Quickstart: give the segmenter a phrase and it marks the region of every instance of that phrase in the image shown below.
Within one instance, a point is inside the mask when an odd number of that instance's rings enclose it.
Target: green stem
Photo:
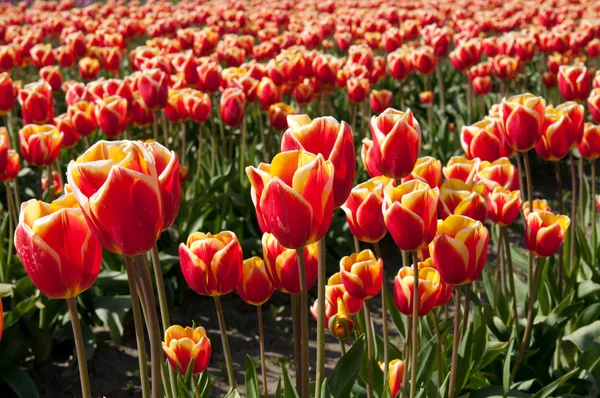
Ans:
[[[497,253],[498,257],[497,268],[499,268],[501,277],[501,291],[503,296],[507,297],[506,280],[506,276],[504,260],[503,249],[503,244],[504,236],[502,226],[497,226],[499,227],[499,231],[497,245]]]
[[[438,320],[438,312],[430,312],[433,319],[436,335],[437,354],[438,358],[437,361],[438,383],[438,388],[441,388],[443,381],[442,357],[442,346],[441,337]]]
[[[259,343],[261,359],[261,368],[263,383],[264,397],[268,398],[268,390],[267,373],[265,356],[264,333],[263,323],[262,306],[258,305],[257,308],[258,321],[259,335]]]
[[[346,353],[346,349],[344,341],[341,341],[340,339],[340,348],[341,356],[344,356]]]
[[[449,386],[448,394],[449,398],[455,398],[456,378],[457,372],[458,354],[460,331],[460,309],[461,289],[460,285],[455,288],[454,313],[455,311],[453,338],[452,356],[451,363],[451,368]]]
[[[134,322],[138,354],[138,358],[140,374],[140,380],[143,398],[148,398],[150,394],[149,382],[147,364],[147,359],[144,335],[142,315],[141,316],[140,306],[135,279],[137,276],[131,257],[126,256],[125,259],[128,283],[129,285]]]
[[[292,321],[294,345],[294,349],[296,365],[296,386],[299,396],[302,396],[302,379],[303,381],[302,372],[303,368],[302,363],[302,336],[300,316],[300,296],[297,294],[290,295],[292,310]]]
[[[232,390],[236,390],[236,385],[235,374],[233,369],[233,365],[228,341],[227,334],[222,306],[220,296],[214,296],[214,299],[217,313],[221,336],[224,354],[226,360],[226,364],[228,376],[230,387]]]
[[[510,290],[512,297],[512,304],[513,314],[512,318],[516,326],[516,321],[518,314],[517,310],[516,293],[514,278],[514,273],[513,268],[512,257],[510,249],[509,240],[504,237],[503,241],[505,250],[506,258],[506,262],[508,275],[508,279],[510,286]],[[506,226],[501,226],[500,232],[504,235],[506,235]]]
[[[360,241],[354,235],[354,249],[356,253],[360,253]]]
[[[325,302],[326,298],[325,294],[326,276],[326,238],[324,235],[318,243],[318,301],[317,334],[317,351],[316,370],[315,393],[315,397],[320,397],[321,393],[321,386],[324,378],[325,332]]]
[[[595,267],[596,263],[596,253],[597,247],[596,238],[596,215],[597,211],[596,206],[596,169],[595,160],[590,160],[591,172],[591,190],[592,194],[591,203],[591,213],[592,235],[592,263]]]
[[[382,305],[382,312],[383,334],[383,343],[384,365],[383,373],[384,377],[384,391],[388,385],[389,361],[389,350],[388,315],[386,298],[387,294],[387,287],[386,283],[385,268],[383,272],[381,297]],[[380,248],[378,242],[374,242],[373,244],[376,256],[379,260],[381,257],[381,253]]]
[[[85,350],[82,332],[78,314],[76,297],[66,298],[73,331],[77,356],[82,395],[83,398],[91,398],[91,392],[89,380]]]
[[[416,384],[417,380],[417,371],[418,343],[418,331],[419,317],[418,313],[419,307],[419,280],[418,261],[416,252],[413,252],[414,281],[413,286],[413,298],[412,327],[412,355],[411,375],[410,394],[411,398],[415,398],[417,388]]]
[[[572,212],[571,216],[570,237],[569,267],[570,275],[573,270],[575,254],[575,240],[577,229],[577,208],[581,203],[577,203],[577,190],[575,164],[575,159],[571,153],[570,155],[572,186]],[[580,200],[582,198],[583,186],[582,167],[579,171],[580,173],[579,196]]]
[[[363,306],[365,315],[365,324],[367,339],[367,359],[368,375],[369,381],[367,387],[367,398],[373,398],[373,370],[372,366],[373,358],[373,340],[371,324],[371,317],[369,307],[366,301]]]
[[[559,162],[557,161],[555,164],[555,170],[557,190],[558,202],[558,213],[563,215],[564,209],[563,198],[562,185],[562,181]],[[565,248],[561,245],[559,252],[558,259],[558,271],[557,276],[558,294],[559,302],[562,298],[562,286],[564,262],[564,258],[563,253]]]
[[[296,248],[297,254],[300,283],[300,297],[301,317],[302,339],[302,398],[307,398],[310,396],[309,391],[309,347],[308,324],[308,296],[306,280],[306,272],[304,254],[304,247]]]
[[[463,320],[462,327],[460,335],[461,337],[461,342],[464,337],[466,330],[468,326],[470,307],[471,292],[471,288],[470,284],[468,284],[464,286],[466,290],[464,298]]]
[[[159,111],[156,111],[153,120],[153,137],[156,142],[158,142],[158,125]],[[89,143],[86,142],[87,147],[89,147]]]

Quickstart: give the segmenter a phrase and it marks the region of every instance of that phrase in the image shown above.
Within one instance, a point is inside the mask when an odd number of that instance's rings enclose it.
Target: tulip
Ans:
[[[522,94],[505,99],[504,97],[500,106],[500,114],[504,124],[505,131],[513,148],[520,152],[525,152],[533,148],[543,133],[543,125],[545,109],[545,100],[532,94]]]
[[[139,80],[139,92],[144,102],[148,108],[154,111],[166,107],[168,100],[168,84],[169,80],[167,74],[160,69],[156,68],[143,71]]]
[[[508,158],[501,158],[493,162],[480,162],[479,169],[475,176],[474,181],[481,183],[485,186],[484,192],[491,192],[497,186],[501,186],[507,189],[512,190],[520,189],[519,182],[519,177],[517,168],[512,164]]]
[[[296,150],[280,153],[274,157],[271,164],[261,163],[258,168],[247,167],[246,172],[252,185],[252,197],[256,210],[258,220],[263,232],[271,232],[283,246],[294,249],[320,240],[328,229],[331,222],[333,210],[333,195],[334,167],[332,161],[324,159],[323,154],[316,155],[303,151]]]
[[[558,86],[561,94],[566,101],[585,101],[590,93],[590,76],[585,65],[580,63],[575,65],[560,65],[558,73]]]
[[[488,207],[488,216],[492,222],[501,226],[506,226],[511,224],[515,221],[519,214],[522,204],[520,191],[518,190],[511,191],[501,186],[497,186],[487,197]]]
[[[85,55],[87,51],[87,47],[85,39],[85,35],[81,31],[77,31],[66,36],[65,39],[65,43],[69,48],[75,57],[81,57]]]
[[[345,311],[347,311],[351,314],[355,314],[360,311],[363,305],[363,300],[357,299],[351,296],[347,291],[344,286],[340,272],[337,272],[330,277],[327,283],[326,290],[326,295],[327,301],[337,312],[341,303]]]
[[[312,79],[305,78],[305,79],[295,84],[293,90],[293,96],[296,101],[300,104],[306,104],[310,103],[313,99],[315,94],[315,86],[311,80]]]
[[[554,108],[554,111],[561,115],[565,116],[569,122],[570,126],[569,128],[571,140],[569,144],[571,150],[576,148],[583,136],[585,119],[585,111],[583,105],[577,103],[573,101],[569,101],[560,104]]]
[[[335,208],[341,206],[347,199],[354,181],[356,165],[353,136],[352,128],[345,122],[339,122],[331,117],[322,117],[311,120],[308,115],[290,115],[288,119],[288,129],[282,137],[281,146],[282,152],[297,150],[306,151],[315,154],[321,154],[326,160],[331,161],[335,171],[333,185],[333,202]]]
[[[447,283],[453,285],[461,285],[470,283],[476,280],[481,273],[486,262],[489,237],[489,232],[481,222],[461,215],[453,215],[443,220],[438,220],[437,235],[429,246],[432,260],[442,279]]]
[[[196,123],[202,123],[207,120],[211,112],[212,107],[210,98],[208,95],[197,90],[186,91],[183,97],[183,107],[187,116]]]
[[[98,126],[94,104],[92,102],[84,101],[80,101],[68,107],[67,113],[74,127],[78,134],[84,137],[90,136],[95,131]]]
[[[52,65],[41,68],[39,72],[40,78],[49,83],[53,92],[57,92],[61,89],[62,81],[62,77],[59,67]]]
[[[95,109],[96,117],[99,126],[108,137],[114,138],[119,136],[124,132],[127,127],[127,102],[125,99],[118,96],[111,96],[100,100],[96,100],[96,107]]]
[[[267,109],[273,104],[279,102],[281,98],[281,94],[279,89],[271,79],[267,77],[263,77],[259,83],[257,87],[257,97],[260,104],[263,110]]]
[[[183,101],[187,91],[188,90],[180,88],[181,89],[168,89],[168,98],[167,103],[164,109],[164,113],[168,120],[172,122],[177,123],[181,122],[187,119],[187,113]]]
[[[397,50],[388,54],[387,58],[387,62],[391,77],[401,81],[405,79],[410,73],[413,69],[413,66],[409,57],[409,52],[401,48]]]
[[[130,256],[145,253],[153,247],[160,233],[163,222],[163,215],[160,185],[153,155],[138,141],[98,141],[68,166],[67,179],[94,235],[104,248],[114,253]]]
[[[469,159],[478,158],[484,161],[488,161],[492,162],[502,157],[509,157],[513,155],[514,151],[504,131],[503,123],[499,118],[489,116],[471,126],[464,126],[461,133],[461,144],[465,153]]]
[[[103,66],[108,72],[118,73],[119,68],[121,63],[121,51],[119,47],[111,47],[106,49]]]
[[[562,215],[557,215],[548,211],[535,211],[527,214],[525,229],[525,243],[528,250],[538,257],[548,257],[557,252],[565,237],[566,232],[571,222],[568,216]]]
[[[141,96],[138,92],[134,92],[131,107],[131,120],[135,125],[144,127],[153,124],[155,116],[153,111],[147,107]]]
[[[16,151],[9,149],[7,155],[7,165],[5,169],[0,171],[0,181],[3,182],[11,181],[15,179],[20,169],[20,159],[19,155]]]
[[[19,132],[20,151],[27,162],[35,166],[46,166],[52,164],[58,157],[62,144],[63,138],[63,134],[58,131],[54,125],[41,125],[27,124]]]
[[[431,187],[440,187],[442,184],[442,170],[441,161],[438,160],[430,156],[426,156],[418,159],[412,172],[407,176],[402,179],[402,183],[414,180],[419,180],[426,183]]]
[[[370,89],[370,84],[368,79],[351,77],[347,81],[347,89],[348,97],[351,103],[356,104],[362,103],[365,99]]]
[[[246,96],[240,89],[231,87],[222,92],[220,103],[220,111],[221,117],[224,123],[229,126],[237,126],[241,124],[245,116],[246,106]]]
[[[422,46],[418,48],[411,51],[410,55],[410,59],[413,67],[420,73],[424,75],[427,75],[433,72],[437,63],[437,57],[436,57],[432,47],[428,46]]]
[[[241,299],[247,303],[255,306],[259,306],[265,303],[272,295],[274,291],[274,286],[269,277],[263,260],[259,257],[256,256],[243,261],[243,265],[241,275],[237,285],[236,290]]]
[[[33,199],[22,204],[18,225],[15,232],[15,245],[17,253],[25,269],[35,286],[47,297],[56,299],[74,297],[90,288],[95,281],[100,269],[102,254],[101,246],[94,238],[84,216],[72,194],[68,194],[57,199],[50,204]]]
[[[600,123],[600,88],[594,88],[591,92],[587,100],[588,106],[589,111],[592,118],[596,123]],[[2,109],[0,103],[0,111]],[[1,76],[0,79],[1,82]]]
[[[370,105],[373,113],[378,114],[382,112],[386,109],[390,107],[392,102],[393,96],[392,92],[388,90],[377,90],[373,89],[370,94]]]
[[[417,160],[421,144],[421,130],[418,122],[414,117],[411,111],[402,112],[389,108],[378,116],[372,116],[370,126],[373,139],[373,144],[367,152],[366,156],[367,160],[372,156],[373,165],[381,174],[391,178],[397,179],[402,178],[411,173]]]
[[[441,291],[441,280],[439,272],[435,268],[427,267],[419,268],[418,275],[418,317],[426,316],[434,307],[437,301]],[[412,267],[404,266],[399,271],[394,280],[394,300],[397,308],[403,314],[412,317],[413,313],[414,277],[414,271]]]
[[[163,350],[171,367],[182,375],[186,374],[191,362],[193,361],[192,375],[196,375],[202,373],[207,368],[211,353],[211,344],[204,328],[200,327],[193,329],[189,327],[184,328],[178,325],[171,325],[165,332],[165,340],[162,344]]]
[[[242,248],[234,232],[224,231],[215,235],[196,232],[189,236],[186,244],[181,243],[179,247],[181,270],[188,285],[198,294],[215,297],[227,294],[234,290],[242,274],[243,262]]]
[[[404,361],[399,359],[395,359],[389,362],[388,385],[390,393],[393,398],[397,397],[399,393],[402,388],[405,369]],[[379,365],[381,366],[383,372],[384,367],[383,363]]]
[[[167,149],[162,145],[156,142],[150,142],[144,144],[154,160],[160,188],[163,218],[162,232],[171,227],[175,220],[179,211],[181,196],[181,190],[179,162],[176,153]]]
[[[536,153],[543,159],[549,161],[557,161],[562,159],[569,153],[570,145],[573,140],[572,135],[572,124],[569,118],[561,112],[549,105],[546,109],[544,118],[543,131],[542,137],[535,146]]]
[[[271,281],[276,289],[285,293],[296,294],[300,294],[300,286],[298,268],[298,260],[296,250],[286,248],[280,244],[273,234],[265,233],[262,237],[262,245],[263,255],[267,273]],[[307,289],[310,289],[317,279],[318,275],[318,242],[307,245],[303,248],[304,254],[306,273],[306,281]]]
[[[519,58],[515,57],[510,57],[504,54],[500,54],[493,58],[492,64],[494,72],[499,79],[504,80],[512,80],[515,76],[518,69],[519,63]]]
[[[439,191],[437,187],[431,189],[429,185],[419,180],[412,180],[395,187],[394,184],[388,184],[385,188],[382,208],[385,224],[397,245],[402,251],[416,251],[427,245],[435,237]]]
[[[221,83],[221,68],[219,64],[212,60],[208,60],[201,64],[197,69],[199,80],[199,84],[201,89],[206,92],[211,93],[217,91]]]
[[[38,70],[44,68],[42,67],[53,65],[55,60],[51,44],[37,44],[32,47],[30,51],[31,59],[34,65]]]
[[[269,117],[269,122],[275,129],[280,131],[288,128],[288,124],[287,119],[288,115],[292,115],[295,113],[294,109],[290,106],[284,103],[275,103],[270,106],[268,111]]]
[[[83,83],[76,82],[72,80],[63,83],[62,88],[65,93],[65,101],[68,107],[82,100],[85,93],[86,87]]]
[[[471,85],[475,94],[480,95],[486,95],[491,92],[492,86],[492,80],[490,76],[477,76],[471,81]]]
[[[0,72],[0,116],[6,115],[13,110],[15,103],[15,97],[14,93],[13,84],[9,74],[5,72]]]
[[[84,57],[79,61],[78,66],[79,74],[83,80],[92,80],[96,79],[100,69],[100,63],[98,59],[88,57]]]
[[[533,202],[533,210],[534,212],[539,211],[544,211],[551,212],[551,209],[546,199],[535,199],[531,202]],[[525,201],[522,206],[522,210],[525,217],[527,217],[530,212],[529,207],[530,204],[529,201]]]
[[[354,253],[349,256],[343,257],[340,261],[340,271],[342,282],[344,287],[351,297],[361,300],[365,300],[376,296],[380,291],[382,287],[383,262],[381,258],[377,259],[371,250],[365,250],[359,253]]]
[[[452,296],[453,290],[453,285],[447,284],[440,276],[440,291],[436,301],[433,308],[439,308],[445,306],[450,300]],[[428,253],[425,253],[427,258],[423,260],[419,260],[418,266],[419,272],[425,268],[435,268],[433,261],[429,256],[428,247],[423,248]],[[417,257],[421,256],[418,253]]]
[[[324,317],[325,324],[325,328],[328,328],[330,320],[333,317],[337,314],[337,310],[327,301],[325,303],[325,319]],[[319,307],[318,304],[318,300],[315,300],[313,304],[310,308],[309,311],[310,309],[311,314],[316,321],[318,321],[318,311]]]
[[[480,164],[481,162],[479,158],[468,159],[461,156],[454,156],[449,160],[447,164],[442,170],[446,179],[457,179],[469,184],[474,180],[475,176],[479,170]]]
[[[354,325],[353,321],[351,319],[351,314],[346,310],[344,302],[338,297],[338,302],[337,306],[336,313],[331,315],[325,319],[326,324],[332,335],[332,336],[341,341],[346,340],[350,335],[353,329]],[[329,304],[329,302],[326,302],[326,308]],[[317,302],[317,308],[318,306],[318,300]]]
[[[36,124],[40,125],[52,122],[54,117],[54,103],[52,95],[52,88],[45,80],[39,80],[39,81],[27,84],[18,92],[18,97],[21,108],[24,124]]]
[[[595,125],[590,123],[585,123],[583,138],[582,139],[578,146],[578,149],[581,155],[584,159],[593,160],[600,158],[600,126]]]
[[[433,101],[433,92],[431,91],[424,91],[419,94],[419,97],[422,104],[426,105],[430,105]]]
[[[483,184],[472,183],[468,184],[458,179],[448,179],[442,186],[440,192],[440,197],[439,208],[440,218],[444,219],[452,215],[461,215],[469,217],[484,223],[487,217],[487,203],[483,196]]]
[[[542,82],[546,88],[554,88],[557,84],[557,75],[550,72],[544,72],[542,76]]]

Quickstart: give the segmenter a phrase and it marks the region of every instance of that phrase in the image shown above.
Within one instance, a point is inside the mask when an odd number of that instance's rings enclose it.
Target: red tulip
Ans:
[[[274,291],[274,286],[270,280],[266,269],[265,264],[261,258],[256,256],[243,261],[242,273],[237,285],[236,290],[241,299],[247,303],[252,305],[259,306],[265,303],[270,298]]]
[[[52,93],[52,88],[45,80],[39,80],[39,81],[27,84],[19,92],[19,97],[18,97],[21,108],[24,124],[37,124],[39,125],[53,122],[54,116],[54,103]]]
[[[58,131],[53,125],[36,125],[30,124],[23,127],[19,132],[20,151],[27,162],[35,166],[47,166],[52,164],[58,157],[62,144],[63,138],[63,134]]]
[[[96,107],[95,109],[96,117],[99,126],[107,136],[112,138],[119,137],[124,132],[127,127],[127,101],[123,98],[116,96],[111,96],[100,100],[96,100]]]
[[[503,99],[500,108],[500,112],[504,125],[505,131],[514,149],[520,152],[525,152],[534,147],[543,134],[543,123],[545,111],[545,100],[532,94],[523,94]]]
[[[166,107],[168,100],[168,79],[166,74],[160,69],[151,69],[143,71],[139,81],[139,91],[144,102],[148,108],[154,111]]]
[[[0,116],[5,115],[12,111],[14,107],[15,103],[15,96],[13,87],[13,83],[11,79],[9,74],[5,72],[0,72]]]
[[[161,196],[163,219],[162,231],[165,231],[173,224],[177,216],[179,210],[181,198],[180,173],[178,157],[175,152],[169,150],[157,142],[143,143],[154,160],[158,177]]]
[[[586,67],[582,64],[570,65],[562,65],[559,67],[558,78],[558,85],[561,94],[566,101],[585,101],[589,95],[590,89],[590,76]]]

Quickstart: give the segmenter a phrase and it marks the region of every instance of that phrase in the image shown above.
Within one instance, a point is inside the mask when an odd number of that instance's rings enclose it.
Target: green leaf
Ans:
[[[396,306],[393,298],[389,290],[390,289],[386,289],[386,302],[389,313],[392,320],[397,329],[399,334],[404,338],[406,335],[401,313],[399,311]]]
[[[37,398],[39,395],[35,383],[26,372],[24,372],[18,365],[5,361],[0,361],[0,379],[11,388],[18,397],[23,398]]]
[[[278,383],[276,387],[275,396],[275,398],[283,398],[283,391],[281,383],[281,377],[278,378]]]
[[[333,397],[348,397],[360,369],[363,360],[365,348],[365,338],[364,335],[358,338],[347,352],[338,362],[329,378],[329,388]]]
[[[249,355],[246,355],[245,365],[246,369],[245,379],[246,397],[249,398],[260,398],[259,385],[256,370],[253,362]]]
[[[474,365],[473,369],[474,371],[485,368],[487,366],[491,363],[507,348],[508,344],[507,342],[493,341],[488,341],[486,344],[485,350],[480,360]]]
[[[515,343],[515,339],[516,338],[512,337],[509,343],[507,353],[504,364],[503,371],[503,379],[502,377],[503,385],[503,389],[504,393],[508,393],[510,387],[509,382],[510,384],[511,366],[511,360],[513,349]]]
[[[585,280],[577,284],[577,297],[581,299],[587,298],[589,296],[594,295],[600,292],[600,285],[590,280]]]
[[[500,386],[492,386],[474,391],[469,393],[469,398],[514,398],[529,397],[529,395],[518,391],[511,390],[505,393],[504,387]]]
[[[298,394],[294,385],[285,366],[282,364],[280,364],[282,372],[283,384],[283,397],[286,398],[298,398]]]
[[[576,330],[572,333],[568,335],[563,337],[563,341],[569,341],[575,345],[581,351],[585,351],[596,338],[600,336],[600,319],[590,324],[582,327]]]
[[[102,296],[98,297],[94,297],[93,300],[96,314],[109,329],[111,340],[116,344],[120,344],[124,332],[123,323],[126,314],[131,307],[131,300],[130,296]]]
[[[237,390],[238,389],[232,389],[234,390],[230,390],[226,396],[223,398],[241,398]]]
[[[455,386],[457,394],[459,395],[469,378],[471,365],[471,361],[473,332],[472,324],[467,327],[467,330],[461,342],[458,353],[458,365],[456,375],[456,384]]]
[[[549,384],[536,393],[530,398],[545,398],[550,397],[553,392],[560,387],[570,378],[576,373],[579,372],[579,368],[575,368],[558,379]]]
[[[207,371],[205,371],[201,373],[197,383],[196,387],[200,394],[200,398],[209,398],[211,393],[212,387],[212,383],[210,373]]]
[[[331,396],[331,391],[330,393],[328,382],[326,377],[323,381],[321,389],[321,397],[319,398],[330,398]]]

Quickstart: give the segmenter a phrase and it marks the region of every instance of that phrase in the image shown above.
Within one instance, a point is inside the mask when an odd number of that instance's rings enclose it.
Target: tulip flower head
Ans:
[[[171,325],[165,332],[165,340],[162,344],[163,351],[171,367],[182,375],[185,375],[189,366],[193,362],[192,374],[195,375],[202,373],[207,367],[209,362],[212,350],[210,341],[203,327],[198,327],[194,329],[190,327],[184,328],[178,325]]]
[[[488,216],[491,221],[498,225],[505,226],[512,224],[518,216],[521,209],[522,200],[520,191],[518,190],[511,191],[501,186],[497,186],[487,197],[488,207]]]
[[[522,94],[505,99],[504,97],[500,106],[500,114],[504,124],[504,128],[511,144],[516,151],[525,152],[534,147],[543,134],[543,124],[546,104],[543,98],[534,96],[533,94]]]
[[[564,239],[570,224],[570,218],[564,215],[558,215],[548,211],[535,211],[527,214],[525,233],[525,241],[527,249],[539,257],[548,257],[557,252]]]
[[[412,172],[406,177],[402,179],[402,183],[412,180],[419,180],[424,182],[433,188],[442,186],[442,168],[441,161],[430,156],[426,156],[418,159]]]
[[[3,116],[10,112],[14,108],[15,102],[15,95],[13,87],[13,82],[11,78],[9,73],[5,72],[0,72],[0,116]]]
[[[590,76],[587,69],[583,63],[572,65],[560,65],[558,72],[558,86],[561,94],[566,101],[579,101],[581,102],[586,100],[590,92]]]
[[[290,106],[284,103],[275,103],[270,106],[268,110],[269,120],[270,124],[277,130],[281,131],[288,128],[288,124],[287,119],[288,115],[292,115],[295,113],[294,109]]]
[[[466,155],[469,159],[478,158],[484,161],[488,161],[492,162],[502,157],[509,157],[513,155],[514,151],[504,131],[502,121],[497,117],[489,116],[471,126],[463,126],[461,134],[461,144]]]
[[[68,194],[57,199],[50,204],[33,199],[22,204],[19,222],[15,232],[15,247],[24,267],[35,286],[47,297],[57,299],[74,297],[88,289],[95,281],[100,269],[102,254],[102,248],[93,235],[73,194]]]
[[[390,107],[392,103],[393,95],[391,91],[387,90],[378,90],[372,89],[370,95],[369,101],[373,113],[378,114],[382,112],[386,109]]]
[[[577,147],[581,155],[584,159],[593,160],[600,158],[600,126],[589,123],[585,123],[583,138]]]
[[[224,231],[216,234],[196,232],[189,236],[186,243],[181,243],[179,247],[179,254],[182,273],[187,283],[196,293],[207,296],[219,296],[227,294],[235,289],[241,276],[243,267],[243,258],[241,246],[234,232]]]
[[[113,138],[121,135],[127,127],[127,100],[118,96],[110,96],[105,98],[96,100],[96,119],[99,126],[106,135]]]
[[[543,211],[552,212],[551,208],[548,203],[547,200],[543,199],[535,199],[531,202],[533,202],[533,210],[534,212],[539,211]],[[524,201],[526,202],[522,204],[522,210],[525,217],[527,217],[530,212],[529,201]]]
[[[474,180],[479,183],[483,184],[485,188],[483,190],[484,193],[490,193],[497,186],[501,186],[507,189],[512,190],[520,189],[518,171],[517,167],[512,164],[508,158],[501,158],[493,162],[480,162],[479,170],[476,174]]]
[[[52,122],[54,117],[54,103],[52,93],[52,88],[49,83],[44,80],[39,80],[39,81],[27,84],[18,92],[18,99],[21,107],[24,124],[36,124],[40,125]]]
[[[405,369],[404,361],[399,359],[395,359],[389,362],[388,385],[391,397],[397,397],[399,393],[402,388]],[[384,365],[382,362],[380,366],[383,372]]]
[[[344,306],[344,310],[349,312],[351,315],[356,313],[363,307],[363,300],[357,299],[353,297],[349,294],[344,286],[340,272],[337,272],[330,277],[327,283],[326,290],[326,298],[330,305],[337,311],[340,301]]]
[[[46,166],[52,164],[58,157],[62,144],[63,138],[63,134],[57,130],[55,126],[51,125],[40,125],[30,124],[23,127],[19,132],[19,141],[21,153],[26,161],[35,166]]]
[[[444,219],[452,215],[460,215],[469,217],[482,222],[486,220],[488,211],[487,207],[487,203],[484,197],[484,185],[480,183],[472,183],[468,184],[456,179],[449,179],[441,185],[439,207],[440,218]]]
[[[460,156],[453,156],[448,162],[445,167],[443,167],[442,171],[446,179],[457,179],[469,184],[474,181],[475,176],[479,170],[480,164],[481,162],[479,158],[468,159],[468,158]]]
[[[343,257],[340,262],[340,272],[343,285],[346,290],[354,299],[365,300],[373,297],[379,293],[382,287],[383,262],[381,258],[377,259],[371,250],[365,250],[359,253],[354,253],[349,256]]]
[[[260,257],[255,256],[243,261],[241,276],[236,287],[236,290],[241,299],[250,305],[259,306],[263,304],[270,298],[274,291],[274,286],[271,282],[264,262]]]
[[[418,317],[426,316],[434,307],[437,302],[442,286],[439,272],[435,268],[427,267],[419,268],[418,275],[418,299]],[[412,267],[405,266],[400,269],[394,281],[394,299],[396,306],[401,313],[408,316],[412,316],[413,306],[414,284],[414,271]]]

